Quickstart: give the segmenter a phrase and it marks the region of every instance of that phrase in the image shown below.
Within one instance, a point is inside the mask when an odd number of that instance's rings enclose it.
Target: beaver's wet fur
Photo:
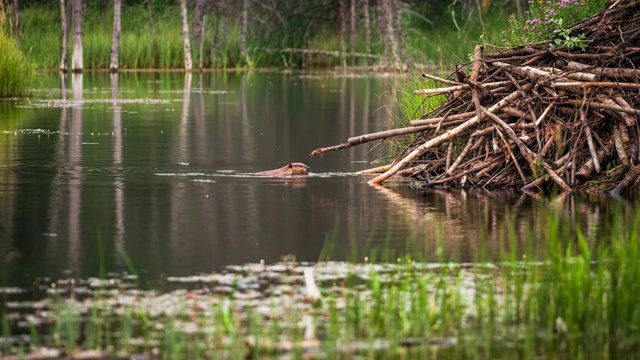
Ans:
[[[298,162],[294,162],[286,165],[278,169],[263,171],[254,173],[251,175],[266,176],[285,176],[304,175],[308,175],[310,167],[302,163]]]

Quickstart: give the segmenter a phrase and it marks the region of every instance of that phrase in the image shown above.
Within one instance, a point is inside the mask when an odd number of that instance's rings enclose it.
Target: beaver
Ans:
[[[308,175],[310,167],[302,163],[298,162],[294,162],[286,165],[278,169],[271,170],[252,173],[252,175],[265,176],[285,176],[304,175]]]

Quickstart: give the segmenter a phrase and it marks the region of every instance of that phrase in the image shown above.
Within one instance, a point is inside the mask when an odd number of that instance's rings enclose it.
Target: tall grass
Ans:
[[[352,51],[365,52],[364,31],[360,23],[355,48],[350,47],[348,35],[340,38],[334,21],[311,21],[307,19],[289,19],[285,30],[283,24],[265,23],[264,19],[255,19],[249,31],[248,41],[249,65],[240,55],[240,28],[238,19],[231,14],[210,15],[206,20],[203,54],[205,66],[215,68],[286,66],[322,67],[348,65],[370,65],[371,61],[362,57],[341,59],[337,56],[289,53],[281,53],[264,49],[298,48],[348,52]],[[463,9],[450,17],[446,16],[433,24],[425,23],[423,14],[419,14],[406,4],[402,12],[405,46],[409,63],[422,63],[431,64],[450,63],[465,58],[482,32],[494,33],[504,29],[507,19],[503,5],[496,5],[495,9],[479,16],[476,9]],[[175,7],[156,4],[152,12],[156,39],[153,38],[148,11],[144,3],[130,5],[123,7],[120,62],[121,68],[183,68],[183,48],[181,34],[181,21]],[[22,9],[22,34],[19,47],[31,54],[38,67],[46,69],[57,69],[60,57],[60,11],[58,6],[37,4],[32,4]],[[83,24],[85,67],[93,69],[109,68],[112,19],[111,7],[87,3]],[[369,47],[372,54],[382,54],[385,49],[376,26],[375,9],[371,8],[371,38]],[[199,44],[191,44],[194,63],[199,63]],[[458,26],[454,26],[453,18]]]
[[[7,20],[7,13],[1,3],[0,6],[0,98],[25,95],[33,84],[34,78],[34,71],[29,60],[20,50],[14,38],[9,34],[7,29],[11,28]]]
[[[284,351],[293,355],[320,351],[329,356],[347,357],[367,354],[380,357],[397,356],[410,352],[419,357],[437,352],[444,356],[472,358],[552,356],[556,354],[621,356],[635,354],[640,348],[640,305],[636,298],[640,288],[640,241],[637,231],[640,219],[637,215],[619,214],[609,228],[587,239],[580,228],[573,229],[551,212],[546,220],[543,250],[531,251],[540,244],[522,244],[515,233],[514,224],[505,223],[501,233],[503,246],[497,261],[479,262],[472,266],[450,262],[443,258],[434,263],[416,262],[407,256],[388,262],[345,265],[338,263],[318,263],[316,272],[323,298],[317,303],[304,305],[295,281],[296,264],[288,264],[287,274],[294,276],[279,284],[277,280],[266,299],[245,288],[247,279],[238,273],[233,291],[215,295],[185,292],[147,297],[141,293],[121,294],[112,300],[109,291],[95,294],[91,303],[82,305],[74,300],[57,299],[53,308],[55,320],[50,336],[38,338],[49,346],[62,347],[71,352],[81,349],[100,349],[115,356],[154,351],[167,358],[196,358],[202,354],[215,354],[228,358],[277,356]],[[304,338],[309,326],[315,331],[315,336]],[[3,319],[4,336],[9,337],[7,320]]]

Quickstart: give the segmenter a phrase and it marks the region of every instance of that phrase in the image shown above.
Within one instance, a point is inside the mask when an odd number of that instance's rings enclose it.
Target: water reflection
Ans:
[[[369,77],[311,76],[304,74],[231,74],[125,73],[109,75],[105,73],[51,77],[51,88],[61,88],[51,99],[32,100],[30,107],[20,102],[0,104],[11,117],[2,132],[3,163],[0,175],[0,248],[4,254],[21,254],[20,259],[12,255],[10,282],[27,283],[35,276],[90,276],[105,271],[128,271],[126,256],[142,275],[152,279],[163,274],[188,275],[217,269],[228,264],[279,260],[282,255],[293,254],[300,260],[337,259],[360,259],[371,254],[396,256],[409,251],[430,260],[448,259],[472,261],[483,251],[492,256],[513,245],[505,240],[510,233],[519,235],[521,248],[527,236],[536,240],[542,250],[550,212],[563,220],[563,227],[580,226],[594,242],[610,224],[634,224],[635,203],[589,197],[539,197],[507,192],[463,191],[427,191],[406,183],[372,187],[366,184],[367,178],[351,175],[385,154],[384,149],[362,146],[309,159],[310,150],[342,141],[352,136],[384,129],[388,116],[377,100],[384,87],[384,80]],[[306,178],[283,179],[243,176],[239,174],[279,167],[291,161],[302,161],[311,166],[313,174]],[[67,99],[66,79],[71,80],[71,99]],[[1,272],[10,267],[5,259]]]

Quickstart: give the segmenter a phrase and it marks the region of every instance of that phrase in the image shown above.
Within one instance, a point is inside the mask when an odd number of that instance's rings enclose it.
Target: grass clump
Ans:
[[[34,70],[29,60],[20,50],[15,39],[6,31],[6,13],[0,4],[0,98],[26,95],[34,80]]]

